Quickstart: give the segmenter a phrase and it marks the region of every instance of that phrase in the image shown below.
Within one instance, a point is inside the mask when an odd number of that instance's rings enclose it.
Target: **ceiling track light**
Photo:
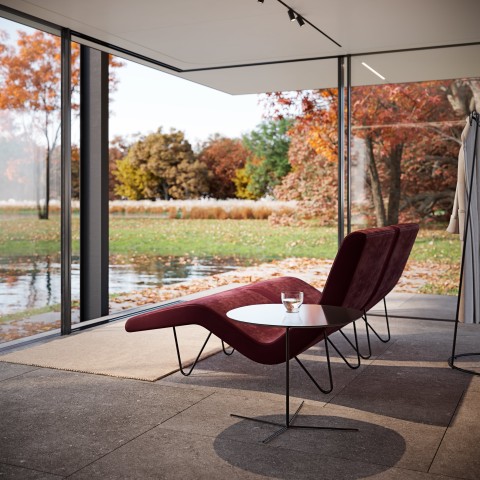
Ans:
[[[341,48],[343,46],[340,44],[330,36],[323,31],[307,19],[303,17],[292,9],[284,0],[275,0],[287,9],[288,16],[290,21],[292,22],[296,20],[299,26],[302,27],[307,23],[311,27],[317,31],[326,38],[336,45]],[[258,3],[263,4],[265,0],[257,0]]]

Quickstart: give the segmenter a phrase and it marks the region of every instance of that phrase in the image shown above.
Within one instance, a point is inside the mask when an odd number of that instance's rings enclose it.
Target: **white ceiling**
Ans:
[[[148,59],[172,66],[177,72],[161,67],[156,68],[223,91],[236,94],[335,86],[337,81],[337,63],[335,59],[311,60],[326,57],[393,50],[480,42],[480,0],[285,0],[287,4],[339,43],[340,47],[306,23],[301,29],[295,22],[289,22],[286,8],[276,0],[265,0],[262,5],[255,0],[0,0],[2,4],[103,42],[146,57],[141,63],[148,64]],[[362,60],[383,74],[388,82],[393,82],[480,75],[480,46],[472,47],[356,57],[352,59],[352,84],[383,83],[380,79],[361,65]]]

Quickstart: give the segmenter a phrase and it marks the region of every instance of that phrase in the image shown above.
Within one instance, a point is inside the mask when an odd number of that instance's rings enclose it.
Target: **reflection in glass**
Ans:
[[[0,206],[0,342],[6,341],[58,327],[60,304],[60,282],[53,272],[59,271],[60,229],[60,38],[4,19],[0,19],[0,85]]]

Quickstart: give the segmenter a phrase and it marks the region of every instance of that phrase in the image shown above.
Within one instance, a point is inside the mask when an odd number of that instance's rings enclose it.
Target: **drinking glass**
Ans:
[[[294,313],[299,312],[300,307],[303,302],[303,296],[304,296],[302,291],[286,291],[281,293],[281,299],[283,304],[285,308],[288,313]]]

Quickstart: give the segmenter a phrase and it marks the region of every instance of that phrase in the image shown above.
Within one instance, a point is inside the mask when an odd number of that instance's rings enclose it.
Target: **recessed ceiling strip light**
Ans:
[[[377,76],[383,80],[386,80],[386,78],[379,73],[367,64],[365,62],[361,62],[363,63],[361,64]]]

